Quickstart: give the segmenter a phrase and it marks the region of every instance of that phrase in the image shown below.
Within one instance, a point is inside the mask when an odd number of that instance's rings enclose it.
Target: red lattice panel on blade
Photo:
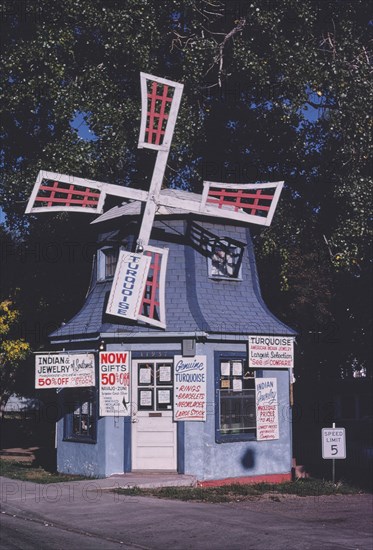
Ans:
[[[224,189],[210,188],[208,194],[207,203],[215,205],[219,208],[228,207],[232,208],[236,212],[242,210],[251,215],[256,215],[266,217],[268,214],[274,195],[269,193],[271,191],[260,189],[256,190],[234,189]]]
[[[159,320],[159,290],[160,282],[159,284],[161,264],[161,254],[148,252],[144,254],[152,258],[149,270],[148,277],[140,310],[142,315],[149,318]]]
[[[158,145],[162,145],[171,106],[173,100],[174,88],[154,81],[148,81],[148,103],[147,120],[145,132],[145,141],[150,144]]]
[[[76,206],[86,208],[97,208],[101,191],[87,187],[83,187],[72,184],[68,184],[56,181],[46,181],[44,179],[39,188],[38,193],[35,199],[35,206],[56,207],[65,207]]]

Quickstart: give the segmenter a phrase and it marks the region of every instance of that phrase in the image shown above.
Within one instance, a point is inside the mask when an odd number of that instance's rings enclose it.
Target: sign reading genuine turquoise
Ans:
[[[174,356],[174,420],[201,421],[206,421],[206,356],[202,355],[192,357]]]

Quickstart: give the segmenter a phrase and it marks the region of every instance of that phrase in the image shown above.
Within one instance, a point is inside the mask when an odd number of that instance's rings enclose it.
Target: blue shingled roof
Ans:
[[[166,281],[166,316],[167,326],[166,333],[202,332],[224,334],[272,334],[295,335],[296,333],[272,315],[264,303],[261,296],[252,242],[248,228],[242,225],[212,223],[203,219],[198,221],[199,226],[221,238],[227,237],[243,243],[245,247],[242,263],[242,280],[215,280],[208,277],[208,258],[185,239],[189,217],[170,215],[156,218],[150,245],[170,248]],[[108,333],[121,337],[141,332],[154,334],[165,333],[164,330],[137,322],[130,322],[105,315],[106,304],[112,281],[95,282],[81,310],[66,324],[50,335],[53,341],[69,339],[73,340]],[[117,227],[123,223],[124,217],[106,222]]]

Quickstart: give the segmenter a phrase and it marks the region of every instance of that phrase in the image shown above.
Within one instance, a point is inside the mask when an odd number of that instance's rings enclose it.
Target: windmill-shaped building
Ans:
[[[55,210],[72,210],[101,213],[93,222],[99,230],[99,242],[90,288],[83,307],[73,318],[50,336],[51,352],[36,357],[36,387],[54,387],[58,389],[61,417],[57,425],[57,459],[59,471],[100,476],[139,470],[165,470],[194,475],[200,482],[211,483],[233,478],[286,479],[290,478],[292,455],[290,385],[292,381],[294,332],[271,314],[262,300],[249,227],[250,223],[270,224],[283,183],[233,185],[205,182],[203,195],[161,188],[182,91],[181,84],[141,74],[143,106],[139,147],[148,146],[158,152],[149,193],[44,171],[40,173],[27,209],[31,213]],[[126,202],[102,213],[105,194],[121,196]]]

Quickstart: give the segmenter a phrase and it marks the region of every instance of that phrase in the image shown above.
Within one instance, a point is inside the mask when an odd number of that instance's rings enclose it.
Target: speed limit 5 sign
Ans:
[[[346,459],[346,449],[345,428],[322,428],[322,458],[327,459]]]

